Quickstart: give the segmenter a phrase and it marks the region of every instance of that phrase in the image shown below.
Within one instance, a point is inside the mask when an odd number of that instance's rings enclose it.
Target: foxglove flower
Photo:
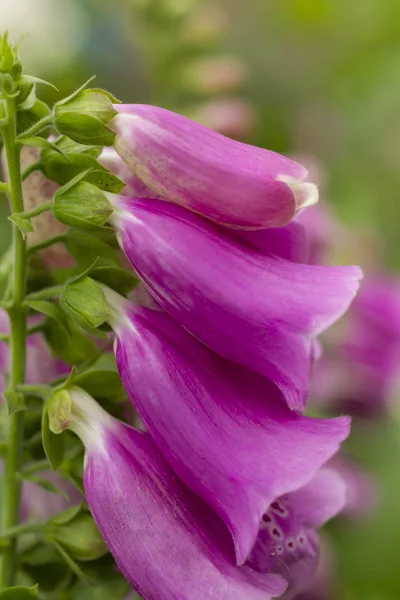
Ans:
[[[280,392],[269,380],[229,362],[208,350],[165,313],[128,304],[112,323],[117,336],[116,359],[123,384],[146,428],[177,475],[221,516],[232,533],[238,564],[244,563],[254,543],[262,515],[274,499],[307,483],[317,471],[336,451],[349,432],[349,419],[345,417],[329,420],[316,419],[297,415],[288,409]],[[115,307],[119,302],[111,297],[109,302]]]
[[[315,185],[307,181],[307,170],[297,163],[273,152],[234,141],[187,118],[164,109],[152,106],[119,104],[114,107],[118,114],[108,125],[116,134],[114,145],[119,155],[141,180],[158,195],[227,226],[238,228],[252,229],[281,226],[289,222],[300,208],[316,203],[319,194]]]
[[[353,305],[346,316],[343,331],[339,331],[328,346],[323,358],[316,368],[311,386],[312,400],[345,409],[354,414],[369,417],[386,410],[392,403],[397,401],[400,382],[398,367],[400,360],[400,279],[393,277],[382,275],[378,276],[367,276]]]
[[[249,567],[235,567],[230,536],[222,523],[209,507],[183,485],[166,463],[149,435],[135,430],[109,416],[85,392],[73,387],[70,391],[73,406],[70,427],[82,440],[86,448],[84,486],[89,507],[102,534],[119,567],[129,582],[144,600],[216,600],[264,600],[281,594],[287,585],[279,574],[256,573]]]
[[[343,480],[333,469],[325,468],[320,471],[309,484],[294,492],[277,499],[270,506],[263,517],[261,529],[257,540],[247,564],[257,571],[268,573],[280,573],[286,578],[289,584],[287,598],[309,586],[313,579],[318,564],[319,552],[319,545],[317,529],[343,509],[346,502],[346,486]]]
[[[104,147],[98,159],[98,162],[124,182],[125,186],[121,192],[123,195],[132,196],[143,198],[159,198],[159,196],[137,177],[129,167],[120,157],[113,147]]]
[[[158,200],[143,200],[109,195],[116,209],[113,218],[122,248],[146,286],[167,312],[203,343],[222,356],[257,371],[273,380],[283,392],[290,408],[302,410],[305,402],[311,363],[314,357],[314,338],[343,314],[356,292],[361,273],[357,267],[322,267],[296,264],[273,255],[262,254],[227,231],[176,205]]]
[[[237,230],[234,235],[255,249],[259,252],[266,255],[275,255],[290,261],[298,263],[306,264],[310,262],[310,242],[306,231],[302,224],[293,221],[284,227],[274,228],[250,231],[246,230]]]

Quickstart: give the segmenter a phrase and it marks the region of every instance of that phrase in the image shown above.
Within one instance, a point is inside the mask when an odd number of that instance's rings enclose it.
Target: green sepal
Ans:
[[[3,392],[3,394],[7,402],[8,412],[9,416],[16,412],[22,411],[26,409],[26,403],[24,395],[13,390],[10,389]]]
[[[110,308],[100,285],[86,275],[66,285],[61,300],[64,310],[71,315],[79,326],[93,334],[95,330],[109,319],[110,315]]]
[[[104,225],[112,213],[112,208],[104,192],[94,185],[82,180],[89,172],[85,172],[78,175],[79,181],[71,186],[71,182],[57,191],[54,198],[54,216],[61,222],[71,226],[91,230],[95,230]]]
[[[50,518],[49,523],[53,523],[53,524],[61,526],[66,524],[73,520],[83,509],[84,505],[82,503],[77,505],[69,507],[60,513],[55,515]]]
[[[89,115],[76,113],[72,112],[66,112],[60,117],[55,119],[55,123],[59,132],[70,137],[79,143],[86,144],[108,146],[112,146],[116,135],[105,125],[97,118]]]
[[[16,213],[11,214],[8,218],[13,224],[17,226],[23,237],[25,238],[28,233],[33,232],[34,232],[34,229],[31,223],[30,219],[25,218]]]
[[[116,266],[119,266],[119,260],[115,251],[104,241],[98,237],[89,233],[73,229],[70,229],[67,234],[65,240],[65,244],[68,251],[79,264],[83,266],[90,266],[98,257],[102,263],[103,262]]]
[[[74,384],[84,389],[87,393],[96,398],[102,398],[114,400],[118,400],[126,396],[126,394],[116,367],[114,369],[109,367],[101,368],[100,363],[99,366],[94,366],[83,373],[77,375],[74,381]]]
[[[55,471],[59,468],[63,461],[65,448],[65,436],[56,434],[50,431],[48,409],[46,405],[43,410],[42,419],[42,440],[43,448],[53,470]]]
[[[125,296],[137,286],[139,282],[139,279],[129,272],[118,267],[110,265],[103,265],[101,266],[97,266],[91,270],[90,277],[106,285],[120,294]]]
[[[26,587],[18,586],[10,588],[6,588],[0,591],[0,600],[31,600],[35,599],[40,598],[38,585],[34,585],[36,586],[30,588]]]
[[[104,541],[92,517],[87,509],[82,504],[79,510],[71,517],[63,523],[58,522],[53,519],[49,520],[45,528],[45,538],[50,542],[59,544],[68,554],[72,559],[80,561],[90,561],[98,559],[107,554],[108,550]]]
[[[43,149],[50,149],[59,154],[67,161],[69,161],[68,155],[58,146],[53,142],[49,141],[49,140],[39,136],[34,136],[30,137],[22,137],[18,138],[18,143],[22,145]]]

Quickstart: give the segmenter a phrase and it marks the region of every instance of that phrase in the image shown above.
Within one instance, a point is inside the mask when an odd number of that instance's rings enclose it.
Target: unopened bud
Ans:
[[[53,433],[58,434],[63,432],[69,427],[70,423],[72,407],[70,395],[67,390],[63,389],[54,392],[53,396],[49,400],[46,408],[48,415],[50,429]]]
[[[115,134],[107,128],[108,121],[111,121],[116,114],[113,104],[114,98],[105,91],[97,89],[84,89],[70,99],[56,104],[54,108],[54,121],[57,128],[60,133],[69,137],[78,143],[103,146],[104,145],[109,146],[113,144]]]
[[[105,193],[99,189],[96,185],[81,180],[72,184],[68,183],[57,191],[54,198],[54,214],[57,219],[63,223],[70,226],[86,229],[96,229],[104,225],[112,213],[112,209]]]
[[[101,284],[86,276],[67,285],[62,296],[62,304],[66,310],[82,328],[90,331],[95,329],[107,321],[110,316],[110,308],[102,289]]]

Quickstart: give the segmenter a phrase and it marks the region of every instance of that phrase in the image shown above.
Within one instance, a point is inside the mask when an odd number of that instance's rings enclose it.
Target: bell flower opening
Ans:
[[[114,145],[116,151],[137,176],[142,181],[159,196],[229,227],[251,229],[281,226],[289,222],[300,208],[318,202],[318,191],[315,185],[307,180],[308,174],[306,169],[292,160],[273,152],[232,140],[185,117],[155,106],[115,104],[117,115],[108,125],[116,134]]]

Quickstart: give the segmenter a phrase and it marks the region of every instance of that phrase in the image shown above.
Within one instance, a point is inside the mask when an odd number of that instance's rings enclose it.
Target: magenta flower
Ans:
[[[358,415],[371,416],[386,409],[393,402],[397,402],[400,383],[398,364],[400,360],[400,280],[395,277],[380,275],[366,277],[356,301],[346,317],[344,333],[336,338],[327,349],[326,355],[316,370],[312,388],[317,400],[321,397],[324,402],[345,408]]]
[[[147,200],[110,196],[115,206],[114,221],[122,248],[142,280],[164,309],[197,338],[220,355],[257,371],[274,381],[283,392],[290,408],[302,410],[306,399],[311,363],[314,357],[315,337],[342,315],[356,292],[361,273],[357,267],[322,267],[296,264],[273,255],[262,254],[224,229],[176,205],[158,200]]]
[[[278,574],[258,573],[249,567],[236,567],[229,533],[212,510],[182,484],[164,460],[148,434],[133,429],[109,416],[82,390],[73,387],[70,391],[74,406],[71,427],[81,438],[86,447],[84,485],[88,503],[95,520],[117,564],[129,582],[144,600],[244,600],[265,600],[280,595],[286,587],[285,580]]]
[[[305,228],[299,223],[294,221],[283,227],[255,230],[254,231],[242,230],[235,230],[234,235],[261,253],[267,255],[275,255],[290,261],[298,263],[306,264],[310,262],[310,242]]]
[[[116,133],[115,148],[120,156],[141,180],[158,195],[218,222],[232,227],[252,229],[281,226],[289,222],[300,208],[316,203],[319,194],[315,185],[307,181],[308,171],[296,162],[273,152],[234,141],[187,118],[164,109],[146,105],[127,105],[119,104],[114,106],[118,114],[109,125]]]
[[[129,305],[114,321],[113,326],[117,335],[116,358],[123,384],[140,417],[165,458],[178,476],[222,517],[233,536],[238,564],[245,561],[255,541],[262,515],[275,498],[300,487],[309,481],[323,464],[335,453],[349,432],[349,419],[345,417],[329,420],[299,416],[288,409],[280,392],[269,380],[229,362],[208,350],[165,313]]]
[[[129,167],[120,157],[113,147],[104,147],[98,159],[99,163],[123,181],[126,184],[121,193],[128,196],[134,196],[142,198],[158,198],[159,196],[137,177]]]
[[[317,529],[343,509],[346,502],[346,485],[339,475],[332,469],[325,468],[320,470],[310,483],[293,493],[283,496],[272,503],[263,517],[260,533],[247,564],[257,571],[265,573],[274,573],[281,574],[289,583],[288,597],[308,587],[313,579],[318,565],[319,551],[319,545]]]

